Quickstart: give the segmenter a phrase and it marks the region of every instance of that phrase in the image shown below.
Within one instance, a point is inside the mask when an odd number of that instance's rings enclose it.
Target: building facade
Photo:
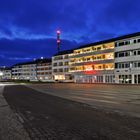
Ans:
[[[11,72],[11,68],[5,67],[4,68],[0,68],[0,80],[5,80],[3,81],[11,80],[12,75]]]
[[[32,80],[30,81],[34,80],[37,80],[37,77],[36,73],[37,75],[36,68],[36,62],[26,62],[28,63],[23,63],[17,64],[12,67],[12,79],[19,80]]]
[[[72,52],[73,54],[73,50],[69,50],[67,51],[62,51],[58,53],[52,57],[52,73],[54,81],[65,82],[73,82],[73,76],[69,70],[70,68],[69,61],[70,61],[69,57]]]
[[[116,83],[125,84],[140,84],[140,33],[137,33],[129,35],[119,38],[116,42],[115,40],[115,79]]]
[[[49,82],[53,81],[52,72],[52,66],[51,59],[41,59],[43,60],[38,60],[37,63],[37,79],[38,81],[42,81],[46,82],[47,81],[51,81]]]
[[[115,83],[114,78],[115,80],[114,71],[114,42],[110,41],[112,40],[106,40],[108,41],[99,42],[83,46],[79,47],[79,48],[74,50],[73,54],[70,55],[70,72],[73,73],[75,81],[75,82],[80,83]]]
[[[64,82],[87,83],[105,83],[128,84],[140,84],[140,32],[137,33],[131,34],[111,39],[93,43],[82,46],[72,50],[61,51],[52,57],[52,59],[38,59],[34,61],[30,62],[17,64],[12,67],[12,70],[8,69],[6,70],[0,69],[0,79],[10,79],[12,76],[12,79],[26,80],[35,81],[45,81]]]

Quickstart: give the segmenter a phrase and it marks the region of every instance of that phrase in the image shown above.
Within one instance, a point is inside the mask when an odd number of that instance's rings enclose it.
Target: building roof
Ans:
[[[0,67],[0,70],[11,70],[11,67]]]
[[[69,50],[67,50],[61,51],[57,53],[54,55],[52,56],[56,56],[63,55],[73,53],[73,49]]]
[[[51,63],[53,61],[49,58],[50,59],[47,58],[43,58],[45,59],[38,59],[34,61],[37,63],[42,63],[40,64],[45,63]]]
[[[114,38],[113,38],[106,40],[96,42],[88,44],[83,45],[75,49],[87,48],[86,47],[100,45],[101,44],[113,42],[121,40],[126,39],[133,37],[140,36],[140,32],[136,32],[136,33],[125,35]]]
[[[18,63],[14,65],[13,64],[13,68],[15,66],[27,65],[36,64],[42,63],[40,64],[45,63],[51,63],[51,59],[45,58],[43,59],[37,59],[33,61],[28,62]]]

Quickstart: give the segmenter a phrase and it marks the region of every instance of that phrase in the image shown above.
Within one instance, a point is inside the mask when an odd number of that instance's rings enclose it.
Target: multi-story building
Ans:
[[[140,84],[140,33],[134,33],[129,35],[123,36],[119,38],[115,41],[115,79],[116,83],[120,83],[125,84],[129,83],[136,84]]]
[[[70,67],[69,62],[69,57],[72,52],[73,54],[73,50],[68,50],[66,51],[62,51],[58,53],[52,57],[52,72],[53,78],[55,81],[66,82],[73,82],[73,77],[71,73],[72,72],[69,72]]]
[[[0,79],[2,80],[6,80],[4,81],[9,80],[10,80],[12,76],[11,75],[11,68],[5,67],[1,68],[0,69]]]
[[[74,50],[75,51],[71,54],[70,55],[70,72],[73,73],[75,81],[75,82],[82,83],[113,83],[115,82],[114,69],[114,42],[113,38],[112,40],[108,40],[94,43],[82,46]]]
[[[12,67],[12,79],[15,79],[18,80],[16,79],[21,80],[37,80],[37,76],[36,73],[37,75],[36,68],[36,62],[35,61],[31,61],[33,62],[21,63],[17,64]]]
[[[52,80],[52,70],[51,59],[41,58],[43,59],[37,59],[37,60],[25,63],[23,63],[17,64],[12,67],[12,79],[24,80],[37,81],[48,81]]]
[[[106,83],[129,84],[140,84],[140,32],[115,38],[111,39],[84,45],[72,50],[62,51],[58,53],[52,57],[52,61],[49,59],[38,59],[34,61],[26,63],[17,64],[12,67],[12,79],[28,80],[50,81],[70,82],[74,81],[77,83]],[[10,79],[11,75],[11,69],[0,69],[0,79]]]
[[[52,81],[53,80],[52,73],[52,66],[51,59],[41,59],[43,60],[39,60],[35,61],[37,62],[37,79],[40,81]]]

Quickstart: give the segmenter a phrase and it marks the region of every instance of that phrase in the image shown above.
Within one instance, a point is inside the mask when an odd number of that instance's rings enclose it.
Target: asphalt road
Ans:
[[[114,112],[110,112],[96,108],[92,108],[85,104],[76,102],[70,100],[47,94],[45,94],[22,85],[13,85],[11,86],[7,86],[4,88],[3,95],[9,105],[13,111],[13,112],[18,114],[19,118],[18,119],[28,134],[30,139],[35,140],[140,140],[140,119],[130,116],[120,115]],[[36,85],[38,88],[42,86],[48,86],[49,92],[55,92],[59,94],[59,92],[63,92],[63,94],[70,94],[70,90],[66,89],[69,87],[74,94],[76,89],[82,91],[86,87],[78,85],[75,86],[71,85],[64,86],[64,84],[60,85],[55,85],[49,84],[51,85]],[[80,89],[77,88],[80,86]],[[91,91],[91,88],[88,89]]]
[[[53,95],[79,102],[87,104],[93,107],[93,108],[97,108],[103,110],[114,112],[118,112],[120,114],[125,115],[129,115],[133,116],[138,117],[140,118],[140,86],[132,85],[115,85],[95,84],[66,84],[60,83],[62,84],[32,84],[27,86],[30,87],[38,91],[52,95]]]

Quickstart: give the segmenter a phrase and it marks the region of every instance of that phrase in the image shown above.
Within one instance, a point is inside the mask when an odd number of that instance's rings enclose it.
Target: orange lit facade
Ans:
[[[69,63],[70,67],[69,72],[70,72],[74,75],[75,81],[75,82],[80,83],[113,83],[115,82],[114,69],[114,42],[106,42],[102,43],[98,43],[90,44],[86,46],[83,46],[79,48],[74,50],[72,54],[70,56],[70,61]]]

